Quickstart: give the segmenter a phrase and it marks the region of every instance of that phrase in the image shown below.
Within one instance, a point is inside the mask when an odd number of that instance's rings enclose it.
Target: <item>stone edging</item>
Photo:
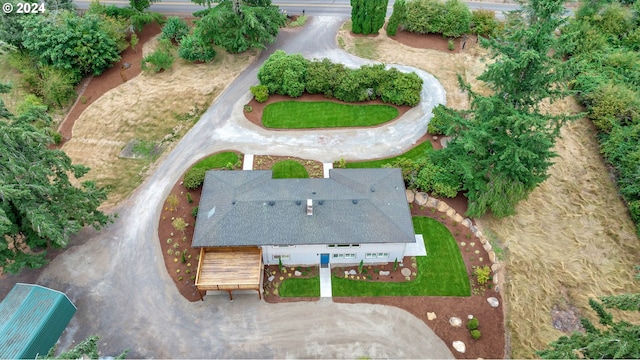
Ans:
[[[439,212],[444,213],[455,222],[460,223],[465,227],[469,228],[476,238],[480,241],[488,255],[491,265],[492,274],[495,292],[499,292],[499,274],[502,268],[502,264],[499,261],[488,240],[477,226],[473,224],[473,221],[469,218],[465,218],[452,208],[445,202],[430,196],[426,193],[422,192],[416,192],[413,190],[407,189],[406,191],[407,203],[414,203],[417,205],[435,209]]]

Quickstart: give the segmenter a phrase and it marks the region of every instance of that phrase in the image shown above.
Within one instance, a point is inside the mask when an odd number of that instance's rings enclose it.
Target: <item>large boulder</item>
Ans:
[[[405,190],[406,194],[407,202],[409,203],[413,203],[415,198],[415,192],[413,190],[407,189]]]
[[[458,223],[462,223],[464,219],[460,214],[456,213],[453,218],[454,221]]]
[[[449,208],[446,212],[446,214],[448,217],[453,219],[453,218],[457,213],[455,209],[451,208]]]
[[[427,201],[426,206],[432,208],[437,208],[438,205],[440,201],[437,199],[433,197],[429,197]]]
[[[487,297],[487,301],[491,307],[496,308],[499,306],[499,300],[497,298],[493,297],[489,297],[488,299]]]
[[[449,205],[445,202],[443,201],[439,201],[439,202],[437,205],[437,210],[440,212],[445,212],[449,210],[450,209]]]
[[[424,206],[427,204],[429,197],[426,193],[422,192],[417,192],[415,195],[415,203],[420,206]]]
[[[466,345],[461,341],[453,341],[452,345],[456,351],[460,352],[461,353],[465,353],[466,351]]]
[[[451,317],[449,320],[450,325],[454,327],[461,327],[462,325],[462,321],[460,318],[456,317]]]

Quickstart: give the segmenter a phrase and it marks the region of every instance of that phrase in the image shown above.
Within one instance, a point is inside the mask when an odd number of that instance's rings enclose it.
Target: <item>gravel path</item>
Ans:
[[[362,159],[402,153],[424,134],[431,105],[444,102],[445,91],[431,75],[417,71],[425,80],[424,103],[393,123],[372,129],[355,130],[291,131],[266,131],[248,122],[242,115],[242,106],[249,100],[248,87],[256,83],[257,68],[274,49],[303,53],[307,57],[327,57],[355,67],[365,62],[337,49],[335,35],[344,18],[314,18],[302,29],[283,31],[277,42],[228,87],[202,118],[141,186],[115,209],[119,216],[113,224],[99,232],[85,230],[79,235],[88,238],[82,245],[73,246],[55,259],[42,274],[38,283],[66,292],[79,309],[61,340],[63,350],[89,335],[100,335],[102,354],[114,355],[127,348],[132,349],[128,357],[165,358],[353,358],[361,356],[376,358],[453,358],[449,349],[423,322],[403,310],[393,307],[364,304],[339,304],[326,300],[310,303],[268,304],[251,295],[238,295],[232,303],[225,297],[207,296],[204,302],[188,303],[176,290],[165,269],[157,239],[157,226],[163,201],[178,178],[194,161],[213,152],[229,149],[258,154],[291,155],[322,161],[332,161],[339,158]]]

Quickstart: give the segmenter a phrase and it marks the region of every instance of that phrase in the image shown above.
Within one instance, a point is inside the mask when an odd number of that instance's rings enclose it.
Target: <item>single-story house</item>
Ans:
[[[77,310],[75,306],[64,293],[38,285],[17,283],[0,304],[0,359],[34,359],[38,357],[45,357],[50,349],[54,346]]]
[[[331,264],[385,263],[403,259],[407,249],[423,239],[415,235],[401,171],[396,168],[374,169],[331,169],[328,178],[286,179],[273,179],[271,170],[241,171],[207,171],[197,216],[192,246],[201,248],[196,284],[200,291],[214,290],[254,289],[260,292],[263,264],[304,265],[319,265],[326,267]],[[249,258],[254,259],[252,264],[246,263]]]

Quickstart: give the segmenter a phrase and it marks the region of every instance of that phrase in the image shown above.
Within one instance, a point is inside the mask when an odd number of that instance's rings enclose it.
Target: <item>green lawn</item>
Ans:
[[[228,163],[235,164],[238,160],[238,155],[234,152],[222,152],[207,157],[195,164],[192,168],[203,168],[208,170],[211,169],[221,168],[225,167]]]
[[[399,114],[395,107],[387,105],[356,105],[327,102],[282,101],[267,105],[264,110],[262,120],[263,125],[268,128],[279,128],[296,129],[342,127],[356,127],[373,126],[381,124],[396,118]]]
[[[309,278],[290,278],[286,279],[281,283],[279,291],[279,296],[284,297],[320,297],[320,283],[319,276]]]
[[[415,280],[401,283],[385,282],[370,282],[346,279],[341,277],[332,276],[332,288],[333,296],[461,296],[471,296],[470,285],[465,265],[454,238],[445,226],[435,220],[425,217],[413,217],[415,232],[424,236],[428,257],[417,257],[417,276]]]
[[[272,166],[273,175],[272,176],[273,179],[294,178],[309,178],[309,175],[305,167],[301,164],[294,160],[284,160],[276,163]]]
[[[432,146],[429,141],[425,141],[417,146],[402,154],[398,156],[394,157],[376,160],[365,161],[357,162],[349,162],[346,164],[346,168],[381,168],[383,165],[391,163],[397,159],[403,157],[403,158],[416,159],[423,157],[426,153],[432,151]]]

